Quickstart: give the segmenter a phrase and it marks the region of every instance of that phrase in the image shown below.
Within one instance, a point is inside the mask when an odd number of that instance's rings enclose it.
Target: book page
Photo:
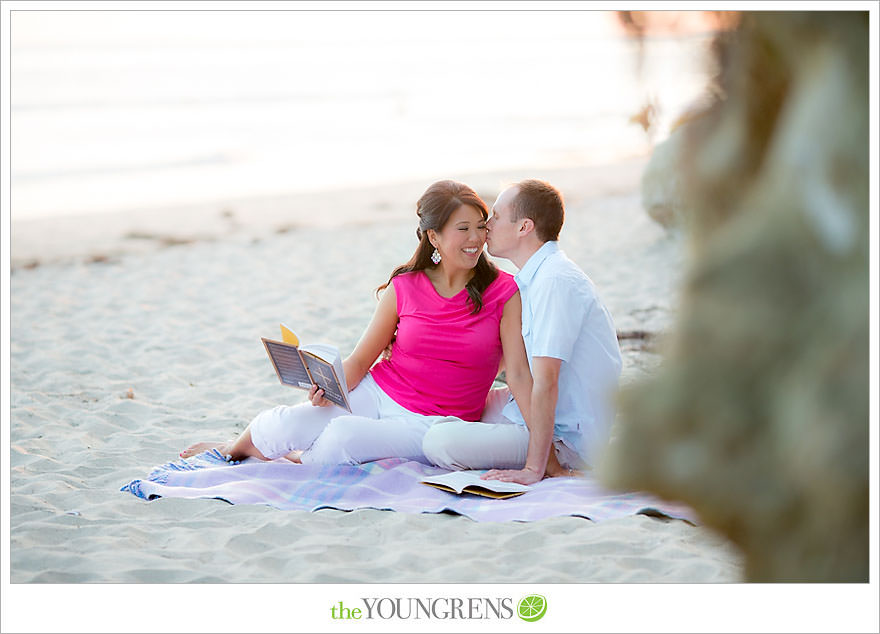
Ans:
[[[466,471],[456,471],[436,476],[425,477],[422,482],[426,484],[434,484],[448,487],[458,493],[466,492],[467,487],[476,487],[500,493],[521,493],[531,490],[529,486],[517,483],[494,480],[482,480],[481,476],[485,471],[471,470]]]
[[[261,338],[278,376],[280,381],[284,384],[309,390],[312,384],[307,370],[301,359],[296,347],[279,342]]]

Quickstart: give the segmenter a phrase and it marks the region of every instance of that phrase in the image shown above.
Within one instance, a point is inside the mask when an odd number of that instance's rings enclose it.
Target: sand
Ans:
[[[197,440],[231,438],[260,410],[282,402],[301,402],[304,393],[278,385],[259,340],[276,332],[279,320],[292,325],[304,341],[329,341],[350,352],[376,305],[373,291],[414,249],[414,203],[427,181],[341,192],[297,194],[282,198],[220,203],[201,207],[14,224],[10,301],[11,520],[10,571],[12,583],[548,583],[727,583],[741,580],[742,561],[733,546],[704,527],[638,516],[597,523],[569,516],[530,523],[481,524],[452,515],[408,515],[373,510],[293,512],[258,506],[233,506],[217,500],[163,499],[148,503],[118,489]],[[672,321],[684,255],[683,238],[654,224],[641,209],[637,184],[644,160],[636,159],[613,165],[558,171],[476,174],[463,178],[491,201],[504,184],[529,175],[547,178],[564,189],[569,207],[561,246],[596,282],[620,330],[664,331]],[[659,355],[639,342],[625,342],[623,382],[632,381],[657,366]]]

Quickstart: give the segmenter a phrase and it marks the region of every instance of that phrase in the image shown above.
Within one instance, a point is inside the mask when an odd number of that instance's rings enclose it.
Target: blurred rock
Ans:
[[[746,558],[746,578],[753,581],[868,581],[869,435],[869,242],[868,13],[746,13],[738,29],[718,38],[718,100],[705,115],[682,127],[681,195],[693,248],[677,323],[664,345],[664,363],[650,379],[623,391],[616,439],[600,468],[610,486],[645,490],[693,505],[703,521],[741,546]]]
[[[666,140],[656,145],[642,175],[641,184],[641,194],[642,206],[652,219],[668,229],[682,224],[683,204],[681,193],[681,170],[682,132],[678,130],[673,132]]]
[[[690,167],[686,153],[689,149],[687,141],[688,129],[693,127],[691,123],[706,115],[710,107],[701,100],[691,105],[673,124],[669,137],[655,146],[650,159],[643,172],[640,184],[642,206],[651,218],[666,228],[674,228],[685,227],[688,221],[694,214],[685,207],[689,202],[683,191],[686,170]]]

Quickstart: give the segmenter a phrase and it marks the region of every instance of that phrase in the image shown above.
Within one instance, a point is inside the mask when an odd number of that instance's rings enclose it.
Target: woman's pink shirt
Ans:
[[[399,275],[392,280],[396,294],[399,324],[390,359],[381,361],[371,369],[371,376],[388,396],[408,410],[425,415],[452,415],[471,422],[480,420],[488,392],[497,374],[502,354],[500,323],[505,303],[519,290],[512,275],[502,271],[482,294],[483,308],[475,315],[466,288],[450,299],[440,296],[423,270]]]

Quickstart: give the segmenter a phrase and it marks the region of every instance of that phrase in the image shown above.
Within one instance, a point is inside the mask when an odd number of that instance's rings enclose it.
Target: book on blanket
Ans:
[[[281,383],[290,386],[307,390],[314,384],[324,391],[327,400],[350,412],[351,408],[347,396],[349,392],[343,370],[341,357],[338,349],[334,346],[326,344],[316,344],[300,345],[298,337],[285,325],[281,323],[282,341],[261,338],[270,359]]]
[[[422,478],[421,483],[443,490],[457,494],[468,493],[493,498],[508,498],[518,496],[530,490],[530,486],[512,482],[507,482],[496,480],[482,480],[481,476],[485,471],[467,470],[465,471],[454,471],[449,473]]]

